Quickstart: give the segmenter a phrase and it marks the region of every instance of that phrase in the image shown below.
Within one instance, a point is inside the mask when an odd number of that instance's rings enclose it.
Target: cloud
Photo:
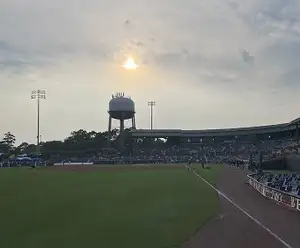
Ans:
[[[262,53],[263,58],[265,61],[265,63],[274,64],[279,66],[282,68],[288,68],[288,69],[295,66],[295,65],[299,64],[298,54],[300,53],[300,40],[297,42],[290,42],[282,41],[274,43],[263,49],[261,55]]]
[[[126,25],[130,25],[131,24],[130,20],[125,20],[124,23]]]
[[[250,52],[246,50],[243,50],[241,54],[242,54],[242,58],[245,63],[252,64],[254,61],[255,57],[251,55],[250,56]]]
[[[12,46],[8,43],[4,41],[1,41],[0,39],[0,51],[8,51],[13,50]]]
[[[138,127],[148,127],[147,100],[157,101],[155,126],[163,128],[189,128],[193,129],[211,127],[245,126],[287,121],[295,117],[296,107],[300,102],[294,93],[298,83],[300,43],[300,2],[296,0],[271,0],[235,1],[217,0],[203,1],[189,0],[185,2],[177,0],[154,1],[138,0],[123,1],[71,0],[60,1],[30,0],[24,2],[17,0],[1,0],[0,8],[0,110],[4,115],[0,127],[0,132],[12,131],[22,140],[34,141],[35,133],[35,105],[27,99],[32,89],[42,88],[47,90],[48,98],[42,105],[43,115],[41,126],[44,139],[60,139],[76,128],[94,129],[98,131],[106,129],[107,123],[107,103],[112,92],[124,91],[136,100],[138,119]],[[120,66],[126,54],[132,54],[141,67],[134,73],[122,70]],[[22,123],[18,121],[19,115],[25,113],[29,116]],[[167,116],[176,110],[176,114],[171,119]],[[7,110],[8,95],[10,102],[10,111]]]
[[[237,10],[239,6],[237,2],[229,1],[228,4],[231,9],[236,10]]]
[[[289,70],[281,75],[280,80],[282,82],[284,82],[284,86],[299,90],[300,88],[300,66],[296,66],[296,67]]]

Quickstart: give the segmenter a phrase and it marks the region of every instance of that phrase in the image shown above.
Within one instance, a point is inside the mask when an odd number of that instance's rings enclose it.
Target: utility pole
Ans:
[[[150,128],[152,131],[153,127],[153,107],[156,106],[156,102],[154,101],[150,101],[149,100],[148,105],[150,108]]]
[[[31,93],[31,98],[32,100],[36,100],[37,104],[37,137],[36,135],[37,141],[37,147],[36,149],[37,153],[37,157],[40,153],[40,99],[46,99],[46,91],[44,90],[33,90]]]

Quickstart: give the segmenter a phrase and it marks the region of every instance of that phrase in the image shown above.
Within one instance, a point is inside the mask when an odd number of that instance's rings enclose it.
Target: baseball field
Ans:
[[[179,247],[219,210],[219,197],[212,189],[181,165],[131,166],[121,166],[115,165],[110,167],[92,166],[65,166],[53,168],[38,168],[34,170],[29,168],[6,168],[0,169],[0,247],[20,248],[75,247],[144,248],[171,248]],[[209,170],[203,170],[197,165],[196,170],[210,182],[215,183],[220,167],[215,165]]]

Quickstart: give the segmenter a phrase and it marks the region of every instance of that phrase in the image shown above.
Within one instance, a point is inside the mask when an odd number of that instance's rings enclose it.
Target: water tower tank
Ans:
[[[118,96],[111,99],[109,103],[109,111],[108,111],[112,119],[123,120],[131,119],[134,117],[135,113],[135,104],[133,100],[127,97],[125,97],[121,95],[122,96]]]
[[[135,105],[134,101],[130,98],[124,96],[124,93],[116,93],[118,94],[112,96],[112,98],[109,103],[109,109],[108,113],[109,113],[108,137],[108,147],[110,147],[111,139],[110,134],[111,136],[112,123],[112,119],[116,119],[119,120],[120,124],[120,131],[118,139],[120,152],[122,152],[124,148],[124,124],[125,120],[131,119],[132,123],[132,129],[136,129],[135,120]]]

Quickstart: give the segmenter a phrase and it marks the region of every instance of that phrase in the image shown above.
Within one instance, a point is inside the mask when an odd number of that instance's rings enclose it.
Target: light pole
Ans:
[[[44,90],[33,90],[31,93],[31,99],[36,100],[37,102],[37,137],[36,135],[37,141],[37,155],[39,155],[40,151],[40,118],[40,99],[46,99],[46,91]]]
[[[150,108],[150,128],[152,131],[153,127],[153,108],[156,104],[156,102],[154,101],[150,101],[149,100],[148,105]]]

